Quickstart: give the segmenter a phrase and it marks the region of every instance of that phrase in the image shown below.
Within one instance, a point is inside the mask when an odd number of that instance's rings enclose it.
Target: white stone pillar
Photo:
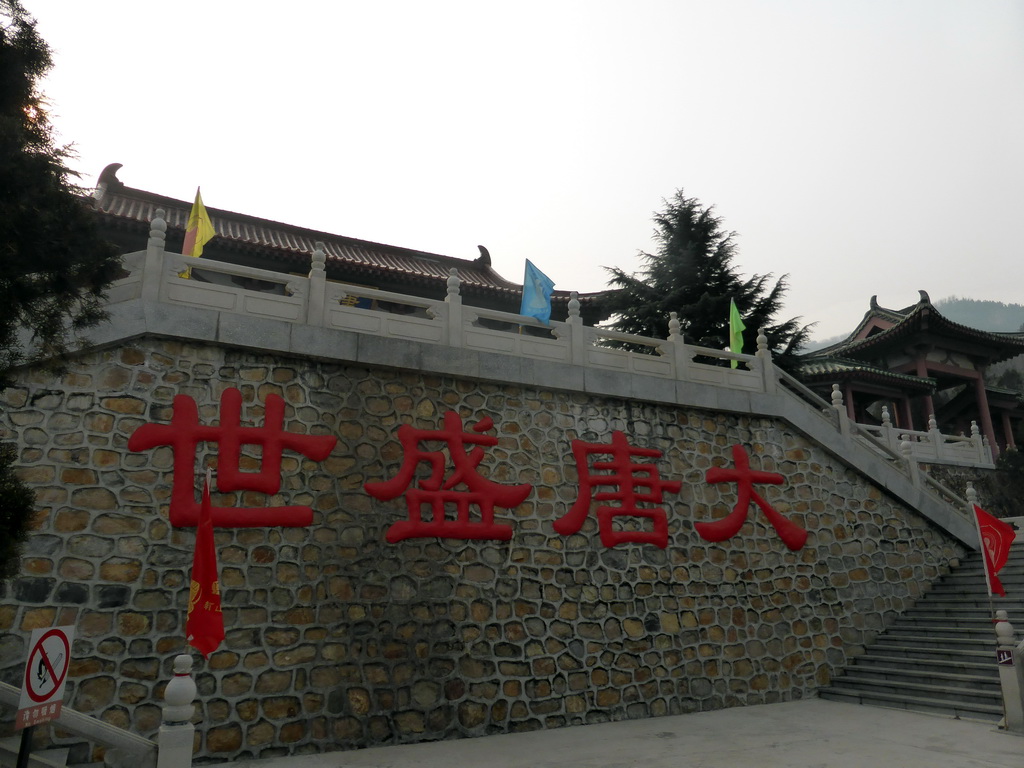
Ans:
[[[156,303],[160,297],[160,288],[164,279],[164,262],[166,231],[167,227],[164,209],[157,209],[153,218],[150,223],[150,230],[142,278],[142,298],[148,302]]]
[[[307,321],[309,325],[320,326],[325,324],[326,317],[325,313],[326,301],[326,273],[325,269],[326,259],[325,244],[317,240],[311,259],[310,273],[308,273],[309,287],[306,299],[307,307]]]
[[[191,676],[192,658],[190,654],[180,654],[174,660],[174,676],[166,687],[164,697],[165,702],[162,711],[162,724],[159,729],[158,738],[158,755],[157,768],[186,768],[192,764],[193,747],[195,728],[191,721],[195,711],[196,685]]]
[[[1006,730],[1024,736],[1024,701],[1021,696],[1024,689],[1024,673],[1021,666],[1023,654],[1021,646],[1016,645],[1014,629],[1005,610],[997,610],[996,615],[995,631],[997,638],[997,657],[1004,712],[1004,726]]]
[[[765,394],[771,394],[775,392],[777,387],[777,378],[774,364],[772,358],[771,351],[768,345],[768,340],[764,328],[761,328],[756,339],[756,350],[755,355],[760,362],[762,372],[763,386]]]
[[[913,447],[909,435],[904,434],[899,446],[900,452],[906,462],[910,479],[915,488],[921,488],[921,483],[920,471],[917,459],[913,454]]]
[[[837,425],[838,429],[843,436],[849,437],[851,430],[851,421],[847,414],[847,409],[843,402],[843,395],[839,384],[833,384],[830,397],[832,406],[837,418]]]
[[[568,331],[569,361],[577,365],[586,365],[586,333],[582,319],[578,291],[571,291],[566,326]]]
[[[930,414],[928,420],[928,438],[934,447],[936,458],[940,460],[945,458],[946,449],[944,438],[938,427],[936,418],[934,414]]]
[[[669,336],[668,340],[673,350],[676,379],[683,381],[688,380],[688,375],[693,355],[685,343],[681,330],[681,326],[677,312],[670,312],[669,329]]]
[[[451,268],[447,282],[447,294],[445,300],[447,307],[447,325],[446,332],[448,345],[460,349],[463,345],[463,316],[460,289],[461,282],[456,268]]]

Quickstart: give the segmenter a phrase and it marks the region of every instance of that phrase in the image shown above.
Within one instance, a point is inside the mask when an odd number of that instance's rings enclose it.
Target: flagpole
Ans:
[[[977,493],[973,486],[973,482],[968,480],[966,492],[971,515],[975,523],[975,528],[978,536],[979,548],[982,558],[982,564],[987,590],[987,595],[990,608],[990,614],[993,621],[995,620],[995,611],[993,597],[993,593],[990,574],[984,548],[985,547],[980,525],[980,520],[976,510],[977,504]]]

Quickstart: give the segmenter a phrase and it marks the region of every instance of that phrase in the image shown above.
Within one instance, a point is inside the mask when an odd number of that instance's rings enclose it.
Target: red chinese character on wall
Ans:
[[[395,477],[389,481],[364,484],[364,489],[375,498],[386,502],[405,494],[409,520],[396,522],[387,530],[386,541],[393,543],[407,538],[440,537],[444,538],[509,540],[512,536],[511,526],[494,522],[494,507],[512,508],[523,502],[533,488],[529,484],[506,486],[493,482],[479,474],[477,470],[484,457],[484,447],[497,445],[497,438],[482,433],[493,428],[492,418],[485,417],[472,427],[472,432],[465,432],[459,413],[450,411],[445,414],[443,430],[422,430],[403,424],[396,432],[403,450],[403,463]],[[445,479],[446,458],[442,450],[426,450],[421,443],[442,443],[455,470]],[[412,485],[419,464],[428,464],[430,474]],[[445,512],[448,505],[453,505],[456,511],[455,520],[446,519]],[[469,518],[472,507],[480,508],[480,520],[476,523]]]
[[[640,502],[662,504],[664,491],[678,492],[682,483],[676,481],[663,481],[656,466],[651,463],[634,462],[634,457],[660,458],[663,454],[660,450],[630,446],[623,432],[614,431],[611,444],[588,443],[580,440],[571,441],[580,484],[580,495],[567,514],[554,523],[555,532],[565,535],[579,532],[594,500],[615,503],[598,506],[597,511],[601,540],[605,547],[612,547],[620,543],[652,543],[662,548],[668,545],[668,528],[666,512],[662,507],[637,507]],[[618,517],[651,519],[653,531],[615,530],[614,519]],[[594,462],[592,467],[588,466],[588,457],[594,455],[609,455],[611,459]],[[594,492],[595,487],[609,486],[617,490]]]
[[[217,488],[224,492],[243,490],[274,494],[280,490],[282,454],[285,449],[296,451],[311,459],[319,461],[327,457],[338,440],[333,436],[316,436],[288,433],[283,430],[284,400],[273,393],[266,398],[264,427],[242,427],[240,423],[242,396],[237,388],[229,388],[222,393],[220,406],[221,414],[219,427],[199,425],[198,410],[195,399],[181,394],[174,398],[171,424],[144,424],[134,431],[128,442],[128,450],[141,451],[164,445],[171,446],[174,452],[173,483],[169,516],[171,524],[178,527],[197,526],[199,518],[199,505],[196,501],[194,485],[196,449],[199,442],[218,442]],[[211,507],[212,525],[219,527],[309,526],[312,522],[312,509],[304,506],[281,506],[263,508]],[[241,448],[245,445],[259,445],[262,450],[261,468],[259,472],[241,471]]]
[[[808,532],[784,517],[770,506],[753,488],[754,483],[781,484],[786,480],[781,474],[750,470],[749,458],[743,446],[734,445],[732,451],[735,469],[712,468],[706,471],[705,480],[710,483],[734,482],[738,484],[738,501],[732,512],[722,519],[711,523],[696,523],[695,527],[699,535],[706,540],[714,542],[723,541],[737,534],[746,520],[751,499],[759,506],[788,548],[795,551],[804,547]]]

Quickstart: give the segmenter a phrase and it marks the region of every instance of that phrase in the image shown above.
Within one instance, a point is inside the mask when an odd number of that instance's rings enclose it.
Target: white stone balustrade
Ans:
[[[933,423],[928,431],[896,430],[884,409],[881,426],[855,424],[849,420],[837,386],[829,404],[775,367],[763,331],[759,335],[754,356],[684,344],[677,315],[671,313],[669,339],[641,337],[582,324],[577,295],[572,293],[567,321],[545,325],[530,317],[462,304],[458,271],[451,268],[444,299],[428,299],[327,281],[324,247],[318,242],[306,277],[207,260],[198,260],[164,251],[166,223],[160,210],[153,219],[147,251],[125,255],[123,262],[127,275],[112,286],[108,296],[112,304],[137,299],[189,306],[382,337],[579,366],[596,371],[607,371],[711,386],[748,393],[789,393],[827,416],[844,438],[856,438],[890,457],[905,457],[909,475],[915,476],[917,462],[992,467],[992,454],[973,423],[971,437],[942,435]],[[186,266],[197,271],[194,279],[179,277]],[[722,363],[734,360],[740,363],[735,369]]]

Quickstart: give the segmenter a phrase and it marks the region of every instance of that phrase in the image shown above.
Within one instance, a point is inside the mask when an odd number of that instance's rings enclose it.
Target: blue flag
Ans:
[[[552,280],[533,265],[532,261],[526,260],[522,301],[520,314],[535,318],[550,326],[551,300],[554,284]]]

